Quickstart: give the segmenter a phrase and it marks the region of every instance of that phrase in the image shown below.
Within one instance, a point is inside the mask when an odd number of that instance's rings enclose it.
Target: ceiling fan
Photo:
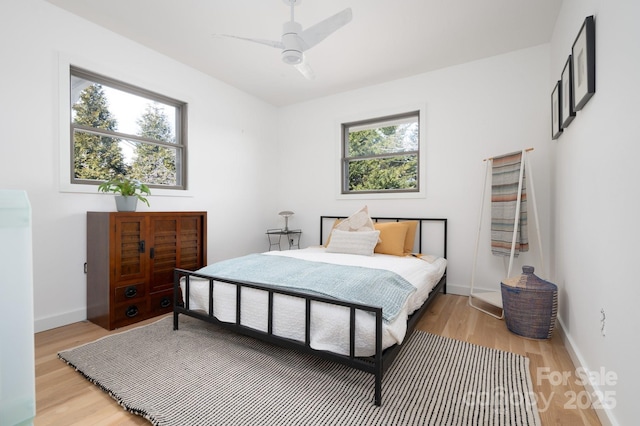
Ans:
[[[290,65],[294,65],[299,72],[308,79],[314,79],[315,75],[305,58],[304,52],[316,45],[337,30],[351,21],[352,17],[352,12],[350,7],[304,30],[300,24],[294,20],[294,7],[300,4],[303,0],[283,0],[284,3],[290,6],[290,12],[291,19],[283,24],[282,36],[280,41],[276,41],[260,39],[248,38],[225,34],[220,34],[216,36],[229,37],[249,41],[281,49],[281,58],[283,62]]]

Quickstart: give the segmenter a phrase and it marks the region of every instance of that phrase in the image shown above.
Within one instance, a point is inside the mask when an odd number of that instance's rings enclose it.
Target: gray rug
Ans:
[[[381,408],[373,405],[373,376],[307,355],[300,354],[225,331],[218,327],[181,315],[179,331],[172,331],[172,318],[168,317],[149,325],[106,337],[91,343],[59,353],[59,357],[109,394],[128,410],[149,420],[156,425],[452,425],[540,425],[528,367],[528,358],[418,331],[414,333],[384,377]]]

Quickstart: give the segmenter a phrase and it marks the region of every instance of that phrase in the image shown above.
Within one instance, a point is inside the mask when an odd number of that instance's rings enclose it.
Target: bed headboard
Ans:
[[[402,218],[380,217],[372,217],[373,222],[389,222],[412,221],[417,221],[418,225],[416,231],[416,236],[414,250],[415,253],[421,253],[437,255],[446,258],[447,256],[447,219],[443,218]],[[326,241],[336,219],[344,219],[349,216],[326,216],[320,216],[320,244],[322,245]]]

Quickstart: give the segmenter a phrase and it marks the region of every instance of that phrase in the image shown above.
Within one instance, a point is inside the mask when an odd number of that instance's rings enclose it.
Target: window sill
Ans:
[[[336,195],[336,199],[343,200],[362,200],[391,199],[421,199],[426,198],[426,194],[422,191],[418,192],[402,193],[378,193],[356,194],[344,194],[340,193]]]
[[[60,185],[59,192],[66,193],[100,194],[105,194],[98,192],[97,185],[69,184],[71,183],[65,184],[61,183]],[[159,196],[172,197],[193,197],[193,193],[188,190],[181,190],[165,189],[151,188],[151,197]]]

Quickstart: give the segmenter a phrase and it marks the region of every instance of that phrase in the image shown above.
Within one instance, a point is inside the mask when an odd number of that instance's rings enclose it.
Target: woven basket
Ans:
[[[514,333],[531,339],[547,339],[551,337],[555,326],[557,314],[557,286],[534,275],[534,268],[530,266],[523,266],[523,272],[521,276],[504,280],[501,284],[501,292],[505,319],[508,329]]]

